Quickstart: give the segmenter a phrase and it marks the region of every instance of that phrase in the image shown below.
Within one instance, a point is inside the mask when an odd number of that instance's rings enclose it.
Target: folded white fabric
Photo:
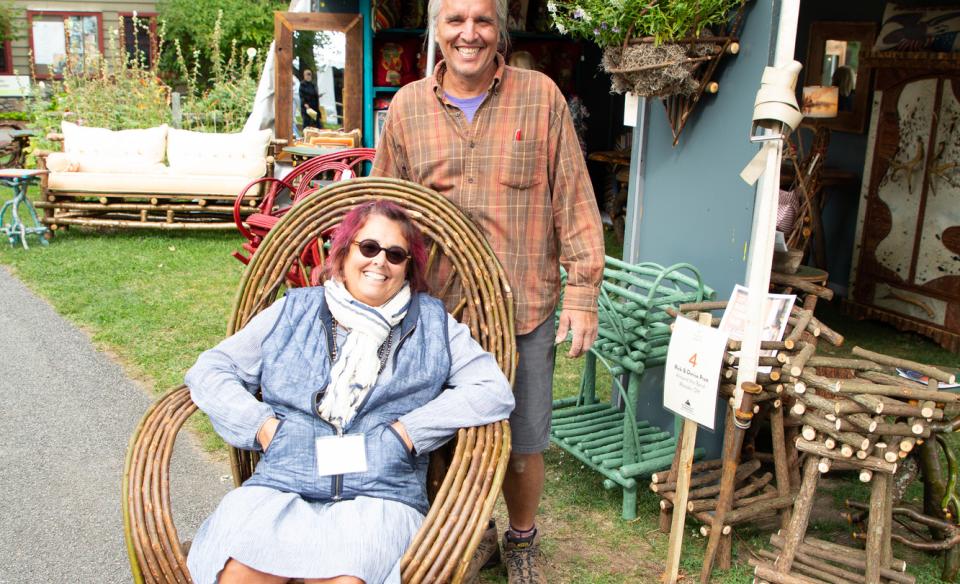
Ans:
[[[795,60],[778,67],[766,67],[762,76],[760,88],[756,96],[753,117],[753,132],[758,128],[777,130],[784,136],[789,135],[801,122],[803,117],[796,99],[796,81],[802,65]],[[751,185],[755,184],[764,169],[767,150],[775,145],[767,141],[741,173],[741,178]]]

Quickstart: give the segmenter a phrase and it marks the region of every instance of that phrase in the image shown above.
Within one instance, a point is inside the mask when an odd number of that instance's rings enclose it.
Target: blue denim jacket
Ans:
[[[385,369],[343,433],[364,434],[368,467],[367,472],[319,477],[316,470],[315,438],[335,435],[335,429],[316,414],[316,406],[329,383],[332,319],[321,287],[289,290],[286,297],[253,319],[244,329],[201,356],[185,378],[195,400],[227,442],[240,448],[259,449],[255,433],[266,419],[275,415],[281,422],[271,443],[247,485],[267,486],[308,498],[327,501],[367,496],[400,501],[426,514],[428,505],[425,488],[428,453],[449,439],[459,427],[479,425],[506,418],[514,406],[508,383],[491,355],[483,351],[469,336],[469,331],[450,317],[438,299],[415,293],[405,319],[394,329],[391,353]],[[400,419],[415,445],[411,453],[390,424]],[[252,397],[258,387],[262,388],[262,403]]]

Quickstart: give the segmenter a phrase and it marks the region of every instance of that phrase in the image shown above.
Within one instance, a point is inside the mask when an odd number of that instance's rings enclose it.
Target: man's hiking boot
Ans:
[[[540,548],[540,535],[536,531],[529,536],[522,538],[511,538],[509,532],[504,535],[503,554],[503,560],[507,570],[509,584],[546,584],[547,580],[543,568],[543,557]]]
[[[465,573],[463,582],[466,584],[473,584],[479,581],[479,571],[494,567],[499,563],[501,558],[498,542],[498,535],[496,526],[493,520],[491,520],[486,531],[483,534],[477,548]]]

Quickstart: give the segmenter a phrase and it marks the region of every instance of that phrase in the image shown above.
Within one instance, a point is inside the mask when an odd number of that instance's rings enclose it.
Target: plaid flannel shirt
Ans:
[[[505,66],[503,56],[496,55],[498,68],[486,98],[469,124],[463,113],[446,99],[441,86],[446,64],[439,62],[433,76],[406,85],[393,97],[371,174],[408,180],[434,189],[452,201],[479,226],[504,268],[515,295],[517,335],[527,333],[546,320],[559,302],[559,265],[563,265],[568,274],[563,307],[577,310],[595,311],[604,262],[604,241],[595,196],[564,97],[550,79],[541,73]],[[447,308],[454,304],[448,294]]]

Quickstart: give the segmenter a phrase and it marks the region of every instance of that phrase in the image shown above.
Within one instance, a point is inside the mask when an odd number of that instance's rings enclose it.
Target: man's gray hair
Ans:
[[[499,40],[498,50],[504,51],[509,45],[509,35],[507,27],[508,11],[507,0],[492,0],[495,2]],[[442,2],[444,0],[429,0],[428,7],[428,26],[435,31],[437,26]]]

